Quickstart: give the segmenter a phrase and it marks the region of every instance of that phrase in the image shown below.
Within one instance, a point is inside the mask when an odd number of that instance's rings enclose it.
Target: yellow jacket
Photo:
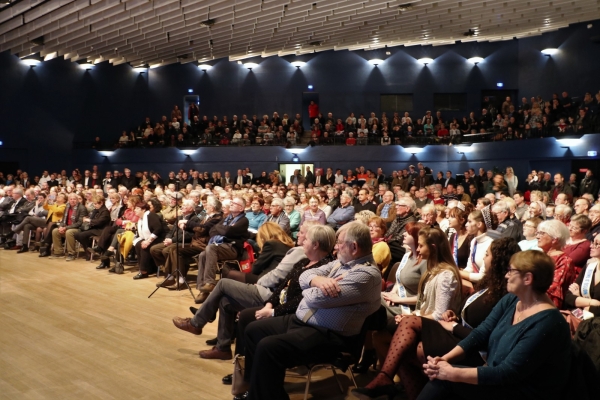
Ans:
[[[66,206],[66,204],[58,205],[60,204],[55,204],[51,205],[45,204],[44,209],[48,210],[48,212],[47,221],[52,222],[59,222],[62,220]]]

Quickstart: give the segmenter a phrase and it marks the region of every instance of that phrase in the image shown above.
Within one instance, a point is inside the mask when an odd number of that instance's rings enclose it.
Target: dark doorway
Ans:
[[[312,122],[309,118],[308,107],[311,101],[315,101],[315,104],[319,105],[319,94],[315,92],[302,92],[302,113],[303,127],[305,131],[311,129]]]
[[[188,123],[189,126],[190,122],[190,121],[188,117],[188,111],[190,104],[195,103],[199,106],[200,104],[200,99],[198,95],[185,95],[183,101],[184,99],[184,105],[182,110],[181,111],[183,115],[183,121]]]
[[[6,179],[7,174],[14,174],[19,168],[19,163],[17,162],[0,162],[0,172],[4,172],[4,176]],[[32,177],[33,179],[33,174]]]
[[[505,101],[506,97],[510,97],[515,108],[516,111],[520,103],[520,99],[518,97],[518,91],[516,90],[502,89],[504,90],[482,90],[481,103],[482,108],[489,108],[484,98],[488,97],[488,103],[494,107],[497,112],[500,112],[502,108],[502,103]],[[492,115],[492,118],[495,119],[497,115]]]
[[[588,169],[592,170],[595,177],[598,177],[600,173],[600,160],[596,159],[586,159],[576,159],[572,160],[571,165],[571,169],[572,173],[577,173],[577,180],[578,184],[584,177]],[[569,177],[564,177],[567,179]]]

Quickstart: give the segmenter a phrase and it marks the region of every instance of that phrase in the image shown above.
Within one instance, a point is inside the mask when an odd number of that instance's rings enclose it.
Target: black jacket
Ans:
[[[259,256],[252,265],[252,274],[254,275],[261,276],[273,270],[281,261],[286,254],[291,248],[285,244],[277,240],[270,240],[265,243],[264,244]]]
[[[232,219],[228,217],[212,227],[209,234],[211,236],[220,235],[224,237],[224,243],[231,243],[239,255],[242,255],[244,243],[249,237],[249,231],[248,233],[249,221],[245,216],[241,216],[233,225],[228,225]]]
[[[90,220],[89,225],[90,229],[102,229],[110,224],[111,221],[110,212],[103,204],[99,209],[95,209],[89,214]]]

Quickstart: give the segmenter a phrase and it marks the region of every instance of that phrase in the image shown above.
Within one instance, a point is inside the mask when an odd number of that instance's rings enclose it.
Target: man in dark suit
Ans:
[[[315,172],[314,181],[313,183],[315,187],[319,187],[323,186],[327,184],[327,180],[326,179],[323,175],[323,171],[321,168],[317,168]]]
[[[417,187],[417,189],[424,188],[430,185],[430,180],[428,175],[426,175],[425,171],[426,170],[423,169],[419,170],[419,176],[416,177],[413,185]]]
[[[581,182],[579,188],[579,195],[582,196],[587,193],[589,193],[596,197],[598,190],[599,186],[598,181],[593,175],[592,170],[588,169],[584,178]]]
[[[131,170],[125,167],[124,172],[124,176],[120,179],[120,184],[124,186],[130,191],[135,187],[137,186],[137,179],[133,176],[131,174]]]
[[[311,183],[314,185],[315,181],[315,177],[312,171],[311,170],[310,166],[307,166],[306,169],[305,180],[305,184],[307,185]]]
[[[233,183],[233,184],[244,185],[249,184],[251,181],[250,177],[245,174],[245,171],[238,169],[236,178],[235,179]]]
[[[452,172],[448,170],[446,173],[446,176],[444,180],[443,187],[446,188],[449,184],[453,186],[454,187],[456,186],[456,182],[455,178],[452,177]]]
[[[12,198],[13,200],[0,217],[0,232],[2,235],[0,238],[3,242],[13,235],[13,233],[10,228],[12,224],[21,222],[25,217],[24,212],[29,203],[28,199],[24,197],[23,189],[19,188],[14,188],[12,191]],[[27,212],[32,208],[35,203],[34,203],[25,211]]]
[[[383,172],[381,168],[378,168],[376,177],[378,184],[381,184],[385,182],[386,176]]]

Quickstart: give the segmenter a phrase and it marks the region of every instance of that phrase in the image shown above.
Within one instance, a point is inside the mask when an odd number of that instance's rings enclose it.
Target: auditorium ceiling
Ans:
[[[60,57],[74,61],[96,63],[106,61],[116,65],[129,62],[132,66],[159,66],[173,63],[204,62],[225,57],[233,61],[257,57],[298,55],[330,50],[366,50],[397,46],[441,45],[477,41],[499,41],[528,37],[559,29],[575,23],[600,19],[600,0],[508,0],[504,1],[462,0],[415,0],[411,1],[369,0],[81,0],[0,0],[0,49],[24,57],[34,54],[45,60]]]

